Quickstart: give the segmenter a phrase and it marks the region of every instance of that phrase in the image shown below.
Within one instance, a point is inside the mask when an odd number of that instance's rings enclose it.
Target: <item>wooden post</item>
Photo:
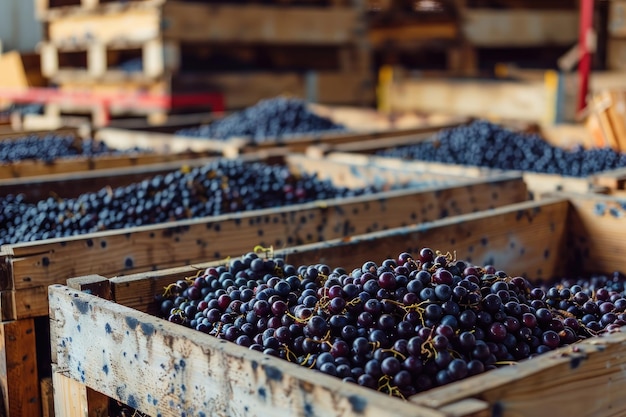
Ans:
[[[0,324],[0,383],[4,408],[0,410],[5,416],[16,417],[34,417],[41,416],[41,408],[37,367],[37,358],[34,319],[30,318]]]

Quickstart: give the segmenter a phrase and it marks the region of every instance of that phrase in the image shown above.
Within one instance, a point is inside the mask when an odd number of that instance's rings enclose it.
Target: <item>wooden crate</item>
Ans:
[[[416,143],[416,138],[408,136],[396,138],[386,138],[376,141],[339,144],[323,144],[312,146],[307,149],[307,154],[311,156],[320,157],[325,154],[329,160],[344,161],[350,161],[355,164],[370,166],[393,167],[397,169],[436,172],[444,174],[449,173],[474,177],[479,177],[503,171],[482,167],[478,167],[431,162],[406,160],[373,155],[378,151]],[[618,169],[586,177],[571,177],[554,174],[540,173],[524,171],[509,171],[523,177],[530,192],[538,197],[543,194],[558,191],[580,193],[595,192],[604,193],[612,189],[620,188],[618,182],[625,174],[626,170]],[[428,135],[424,135],[421,139],[427,139]]]
[[[189,141],[181,140],[174,143],[161,140],[153,140],[147,143],[133,137],[120,141],[109,141],[105,138],[97,139],[109,146],[119,150],[137,148],[152,149],[150,153],[138,152],[116,155],[105,155],[90,157],[80,157],[60,158],[48,163],[40,160],[26,160],[9,163],[0,163],[0,180],[7,180],[13,178],[27,178],[41,176],[46,177],[58,174],[70,174],[78,172],[96,171],[140,166],[192,159],[221,154],[220,146],[206,147],[193,146]],[[52,133],[56,135],[71,136],[79,147],[83,135],[78,128],[67,127],[50,131],[25,131],[17,132],[11,129],[4,131],[0,130],[0,140],[15,139],[20,137],[33,135],[42,137]],[[208,116],[194,118],[196,122],[203,120],[211,120]],[[30,180],[26,179],[23,183],[27,184]]]
[[[385,99],[385,105],[391,111],[445,112],[452,114],[498,120],[515,120],[543,124],[552,124],[558,122],[571,122],[576,120],[576,108],[570,104],[575,101],[575,96],[579,82],[577,74],[559,74],[549,71],[522,71],[533,75],[518,77],[519,71],[512,75],[519,79],[511,80],[493,80],[469,78],[415,77],[396,71],[393,75],[381,81],[378,86],[379,92]],[[608,71],[606,72],[593,72],[590,77],[590,93],[598,93],[607,89],[623,89],[626,79],[621,71]]]
[[[274,159],[281,160],[300,172],[312,170],[340,185],[359,186],[369,181],[396,183],[409,182],[434,185],[423,188],[390,191],[349,199],[320,201],[276,209],[260,210],[122,230],[115,230],[67,238],[3,246],[0,258],[0,330],[5,329],[5,350],[7,362],[0,361],[0,382],[10,416],[36,416],[40,414],[39,380],[50,375],[36,368],[47,363],[36,355],[35,339],[46,340],[45,330],[35,330],[36,325],[48,315],[47,286],[64,282],[69,277],[95,273],[116,276],[235,256],[257,244],[279,248],[407,225],[523,201],[527,198],[526,188],[519,177],[501,176],[478,180],[452,176],[409,173],[391,170],[371,169],[321,160],[310,161],[303,155],[276,155],[255,156],[268,162]],[[21,184],[17,181],[0,189],[3,194],[17,190],[27,192],[27,199],[35,199],[53,189],[50,180],[41,179],[40,183]],[[81,179],[57,178],[68,194],[95,188],[109,176],[104,174],[99,181],[92,172]],[[130,181],[132,170],[127,170],[126,175],[108,178],[109,183],[120,184]],[[134,170],[136,181],[145,176],[147,168],[140,172]],[[38,351],[50,351],[45,346]],[[149,172],[158,172],[154,166]],[[241,156],[251,160],[253,156]]]
[[[76,398],[80,398],[80,407],[93,413],[105,413],[109,397],[151,415],[264,415],[271,411],[275,415],[317,415],[450,416],[469,417],[493,415],[510,416],[543,416],[548,404],[559,403],[549,412],[557,417],[622,415],[626,410],[626,403],[618,393],[626,384],[621,371],[626,334],[617,333],[595,338],[550,352],[538,357],[419,394],[404,402],[327,376],[154,317],[156,306],[153,298],[165,285],[183,277],[194,276],[209,264],[109,279],[99,275],[68,280],[70,287],[58,285],[49,287],[55,406],[57,414],[72,415]],[[415,252],[425,245],[444,251],[455,250],[457,257],[481,264],[494,264],[513,275],[525,275],[532,280],[562,275],[622,269],[625,250],[618,237],[623,234],[625,218],[597,210],[599,205],[610,207],[617,201],[603,196],[558,195],[548,200],[527,202],[410,227],[288,249],[282,253],[295,265],[321,262],[350,269],[370,259],[378,261],[405,251]]]
[[[310,145],[325,144],[329,146],[347,143],[376,143],[386,138],[402,137],[406,140],[424,137],[445,128],[449,128],[467,122],[467,118],[434,115],[428,116],[421,115],[390,116],[366,109],[334,106],[322,106],[313,104],[309,106],[315,114],[331,119],[335,123],[344,125],[349,131],[308,134],[287,139],[271,139],[263,142],[255,143],[249,138],[233,138],[224,140],[205,138],[194,138],[168,133],[112,128],[102,128],[96,132],[95,137],[113,145],[117,143],[123,144],[128,141],[149,146],[153,141],[157,143],[169,143],[173,149],[209,149],[218,150],[224,155],[232,157],[242,154],[279,147],[295,152],[304,152]]]

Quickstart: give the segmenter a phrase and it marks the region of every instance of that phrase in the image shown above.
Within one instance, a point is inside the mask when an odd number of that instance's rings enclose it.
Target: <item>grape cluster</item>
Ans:
[[[196,277],[171,283],[157,299],[160,314],[168,320],[267,354],[388,394],[405,398],[417,393],[534,356],[626,324],[626,299],[619,293],[587,295],[583,289],[562,287],[545,291],[533,286],[524,277],[512,277],[490,265],[478,267],[424,247],[416,258],[404,252],[395,259],[386,259],[380,265],[370,260],[351,271],[322,264],[293,266],[283,259],[251,252],[225,266],[207,268]]]
[[[440,131],[437,136],[428,141],[382,151],[377,154],[384,156],[456,164],[478,166],[508,170],[517,170],[564,175],[564,176],[583,177],[606,170],[618,168],[626,166],[626,154],[620,154],[608,148],[586,150],[580,147],[571,150],[567,150],[550,145],[538,135],[515,132],[498,125],[485,121],[475,121],[470,124]]]
[[[263,100],[253,106],[207,125],[179,130],[176,134],[184,136],[201,137],[224,140],[234,137],[246,137],[255,142],[263,142],[278,139],[284,139],[304,134],[345,130],[343,126],[337,125],[330,120],[316,115],[309,110],[305,101],[297,99],[279,98]]]
[[[334,186],[329,180],[319,180],[316,175],[290,173],[289,167],[282,165],[269,165],[261,162],[247,163],[236,160],[215,160],[209,164],[189,170],[183,169],[114,189],[104,188],[96,192],[86,193],[76,198],[66,199],[49,198],[35,203],[27,203],[22,195],[10,195],[0,198],[0,244],[16,243],[152,224],[185,219],[282,206],[332,198],[350,197],[376,191],[375,187],[352,189]]]
[[[38,160],[50,163],[59,158],[86,157],[92,157],[102,155],[117,155],[138,152],[146,153],[150,150],[135,148],[124,150],[117,150],[109,147],[103,142],[90,139],[83,140],[79,142],[71,135],[60,136],[51,133],[41,137],[36,135],[29,135],[9,140],[0,141],[0,163],[7,163],[28,160]]]

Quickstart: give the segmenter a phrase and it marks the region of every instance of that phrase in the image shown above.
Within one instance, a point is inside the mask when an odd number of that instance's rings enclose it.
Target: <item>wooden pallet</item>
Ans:
[[[109,279],[104,276],[91,276],[68,280],[70,287],[59,285],[50,287],[51,331],[55,409],[57,414],[72,415],[75,397],[80,399],[80,407],[93,413],[106,413],[109,397],[150,415],[179,415],[181,411],[193,415],[299,415],[304,408],[313,415],[448,416],[470,417],[492,415],[542,415],[549,404],[561,404],[550,411],[555,417],[620,415],[626,411],[626,401],[614,393],[626,387],[620,365],[624,363],[625,333],[617,333],[595,338],[550,352],[536,358],[416,395],[404,402],[260,353],[236,346],[152,316],[157,307],[152,299],[165,285],[183,277],[193,276],[208,265],[200,265]],[[512,275],[526,275],[531,280],[556,276],[569,272],[598,272],[623,268],[624,247],[616,237],[623,233],[625,219],[596,211],[598,204],[615,205],[615,200],[607,197],[559,195],[548,200],[521,203],[486,212],[470,214],[417,226],[285,250],[288,262],[298,265],[321,262],[350,269],[369,259],[378,261],[407,250],[414,252],[425,245],[444,251],[455,249],[457,257],[481,264],[496,264]]]
[[[372,169],[322,160],[310,161],[306,157],[295,155],[268,154],[264,156],[242,156],[244,160],[282,160],[298,172],[313,171],[337,184],[359,187],[368,181],[399,183],[411,181],[432,185],[427,188],[385,192],[356,198],[309,203],[279,209],[263,210],[122,230],[116,230],[68,238],[3,246],[0,260],[0,318],[6,331],[6,364],[0,362],[0,369],[6,369],[7,379],[0,371],[0,383],[6,396],[5,403],[11,417],[39,415],[39,379],[49,375],[33,371],[38,365],[34,340],[46,337],[44,333],[32,330],[36,323],[48,316],[47,287],[52,284],[64,283],[67,277],[99,273],[112,277],[234,256],[249,249],[252,243],[278,247],[309,243],[412,224],[523,201],[527,198],[527,190],[519,177],[504,176],[476,179],[453,176],[407,173],[391,170]],[[64,197],[99,188],[102,184],[121,185],[140,180],[148,175],[166,171],[166,166],[152,168],[117,170],[117,176],[106,172],[41,178],[26,185],[25,181],[0,182],[0,193],[5,194],[19,190],[25,192],[27,200],[35,200],[62,186],[58,194]],[[184,166],[202,163],[196,160]],[[181,167],[180,163],[169,167]]]
[[[155,7],[146,7],[147,2],[134,2],[135,6],[116,13],[76,15],[48,21],[48,39],[41,45],[42,73],[56,82],[68,81],[80,77],[91,80],[104,78],[117,79],[155,78],[182,70],[187,70],[193,62],[204,71],[217,69],[226,60],[241,59],[243,65],[255,64],[259,70],[259,61],[271,61],[274,70],[291,69],[296,65],[304,65],[311,70],[326,69],[319,66],[320,61],[353,61],[349,51],[364,43],[359,37],[366,31],[358,7],[281,7],[274,5],[240,5],[167,2]],[[122,63],[134,60],[142,63],[133,66],[134,71],[115,68]],[[366,47],[356,60],[359,65],[368,66]]]

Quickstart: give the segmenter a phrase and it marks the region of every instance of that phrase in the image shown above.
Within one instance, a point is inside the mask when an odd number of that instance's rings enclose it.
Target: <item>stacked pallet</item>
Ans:
[[[369,39],[375,54],[377,65],[401,65],[405,67],[426,70],[445,68],[449,71],[456,73],[470,74],[474,72],[476,64],[471,46],[464,41],[459,11],[454,1],[444,0],[434,1],[370,0],[368,5]]]
[[[340,2],[302,4],[252,3],[248,4],[216,3],[206,4],[192,1],[140,0],[117,2],[66,0],[39,0],[37,14],[47,24],[47,39],[41,44],[42,72],[63,91],[75,92],[87,89],[101,93],[149,93],[170,95],[180,93],[217,92],[223,94],[228,109],[247,107],[263,98],[284,94],[335,104],[363,104],[372,100],[367,47],[360,38],[365,29],[362,10],[358,7]]]

